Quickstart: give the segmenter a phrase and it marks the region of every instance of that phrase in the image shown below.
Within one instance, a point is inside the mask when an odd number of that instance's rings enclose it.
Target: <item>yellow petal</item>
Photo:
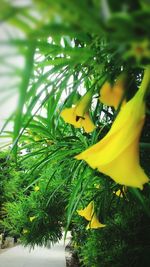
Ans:
[[[87,230],[90,229],[96,229],[105,227],[106,225],[103,224],[99,222],[99,221],[96,215],[94,213],[94,217],[93,215],[92,219],[89,223],[86,228]]]
[[[85,218],[86,220],[90,221],[92,218],[94,211],[94,203],[92,200],[88,205],[88,206],[83,209],[79,210],[77,210],[77,213],[81,216]]]
[[[98,167],[99,170],[107,175],[111,176],[117,184],[118,183],[124,185],[135,187],[142,189],[144,184],[149,180],[143,169],[140,167],[139,162],[138,142],[139,140],[137,139],[129,146],[113,161],[105,165]]]
[[[115,192],[114,192],[116,196],[123,198],[123,195],[120,189],[118,190]]]
[[[76,115],[75,111],[75,107],[71,107],[73,108],[66,108],[62,111],[60,115],[61,115],[61,116],[64,120],[65,122],[71,124],[77,128],[81,128],[81,118],[78,118]]]
[[[89,91],[84,95],[82,96],[76,105],[75,111],[76,115],[80,117],[84,117],[84,115],[89,109],[91,102],[92,98],[92,94],[93,94],[91,90]]]
[[[67,123],[71,124],[77,128],[81,128],[83,127],[85,131],[86,132],[88,133],[93,131],[95,128],[95,126],[92,121],[88,113],[85,113],[83,118],[83,115],[82,117],[77,115],[76,112],[76,107],[71,107],[73,108],[66,108],[61,112],[61,116],[64,120]]]
[[[78,159],[82,159],[86,161],[93,169],[98,168],[99,171],[105,174],[110,176],[114,181],[120,184],[134,187],[138,187],[142,189],[144,183],[148,182],[148,178],[139,164],[139,140],[144,121],[145,113],[145,104],[143,100],[144,95],[144,91],[141,86],[140,90],[136,94],[128,103],[124,105],[120,111],[117,117],[110,130],[104,138],[99,142],[90,148],[86,150],[80,154],[75,157]]]
[[[100,95],[99,100],[104,104],[109,106],[113,106],[116,110],[117,109],[123,97],[125,91],[124,88],[124,81],[122,77],[119,77],[115,83],[114,86],[110,86],[112,85],[108,82],[105,82],[101,89],[100,90]],[[125,101],[123,101],[122,105],[126,104],[125,103]]]
[[[83,127],[86,133],[91,132],[95,129],[95,126],[89,116],[88,111],[91,103],[92,97],[92,91],[90,90],[83,96],[80,99],[76,105],[76,106],[70,108],[66,108],[61,112],[61,116],[64,120],[67,123],[71,124],[77,128],[79,128]]]
[[[82,119],[81,124],[85,131],[85,132],[89,133],[93,131],[96,127],[90,117],[88,113],[87,112],[84,116],[84,119]]]

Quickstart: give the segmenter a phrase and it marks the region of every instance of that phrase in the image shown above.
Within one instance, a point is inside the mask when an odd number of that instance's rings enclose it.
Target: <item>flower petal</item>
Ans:
[[[75,110],[75,107],[71,107],[73,108],[66,108],[62,111],[60,115],[61,115],[61,116],[64,120],[65,122],[71,124],[77,128],[81,128],[81,121],[80,117],[77,121]]]
[[[77,128],[81,128],[83,127],[85,131],[86,132],[88,133],[93,131],[95,128],[95,126],[90,117],[88,113],[86,113],[85,112],[84,117],[81,117],[76,114],[76,107],[71,107],[73,108],[66,108],[61,112],[61,116],[64,120],[67,123],[71,124]]]
[[[84,120],[83,118],[81,123],[83,128],[84,128],[85,132],[89,133],[93,131],[96,127],[90,117],[88,113],[87,112],[84,116]]]
[[[96,215],[94,214],[91,221],[89,222],[86,228],[86,230],[91,229],[96,229],[105,227],[106,225],[103,224],[99,222],[99,221]]]
[[[92,218],[94,211],[94,203],[92,200],[88,205],[88,206],[83,209],[79,210],[77,210],[77,213],[81,216],[85,218],[86,220],[90,221]]]
[[[124,87],[124,81],[122,77],[119,77],[115,83],[114,86],[110,86],[112,85],[108,82],[105,82],[101,89],[100,90],[100,95],[99,100],[104,104],[109,106],[113,106],[116,110],[117,109],[122,99],[125,92]],[[122,105],[126,104],[125,103],[125,101],[123,101]]]

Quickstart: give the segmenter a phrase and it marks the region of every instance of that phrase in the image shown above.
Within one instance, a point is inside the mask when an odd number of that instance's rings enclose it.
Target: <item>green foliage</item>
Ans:
[[[22,187],[23,181],[23,175],[22,170],[16,167],[14,159],[11,157],[9,157],[9,152],[7,151],[3,151],[5,152],[0,152],[1,174],[0,172],[0,205],[2,208],[3,203],[7,201],[12,201],[15,199],[16,193],[17,193],[21,185]]]
[[[91,230],[85,231],[85,220],[77,217],[74,222],[73,231],[73,245],[75,250],[78,254],[81,262],[81,266],[91,267],[98,267],[113,266],[117,267],[130,266],[135,266],[139,267],[144,266],[149,266],[149,259],[148,252],[150,249],[150,243],[148,237],[150,233],[149,220],[149,216],[144,213],[142,206],[137,203],[136,200],[130,192],[127,192],[124,198],[120,198],[113,193],[113,201],[111,205],[110,209],[107,213],[106,223],[106,227],[96,230]],[[145,191],[145,200],[148,204],[150,199],[149,190],[148,186]],[[99,203],[96,204],[100,205]]]
[[[39,191],[34,191],[34,187],[27,195],[21,195],[17,200],[12,203],[8,202],[5,206],[6,214],[6,219],[5,217],[3,223],[8,230],[9,228],[10,233],[15,235],[20,236],[21,240],[24,245],[29,245],[33,248],[36,244],[39,245],[50,246],[58,241],[62,236],[62,229],[64,217],[67,195],[65,192],[65,188],[61,187],[61,190],[59,186],[60,181],[56,181],[52,183],[48,186],[45,180],[41,178],[41,181],[39,181]],[[54,192],[56,189],[57,186],[57,191]],[[7,213],[9,215],[7,218]]]

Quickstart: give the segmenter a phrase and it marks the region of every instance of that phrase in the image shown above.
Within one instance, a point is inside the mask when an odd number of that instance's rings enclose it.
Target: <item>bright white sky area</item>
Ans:
[[[1,130],[6,120],[12,113],[16,109],[18,96],[18,86],[20,82],[20,81],[15,72],[20,69],[21,70],[23,66],[23,59],[21,56],[17,55],[15,49],[9,45],[6,45],[4,42],[8,40],[9,36],[16,36],[17,33],[15,29],[7,26],[3,23],[0,27],[0,130]],[[8,130],[12,129],[12,125],[13,124],[9,123],[6,129]],[[6,143],[7,139],[0,138],[0,143]]]
[[[11,26],[4,22],[5,23],[1,23],[0,28],[0,132],[7,118],[16,110],[18,99],[20,80],[19,76],[17,72],[21,72],[23,70],[24,64],[24,59],[12,45],[8,45],[4,42],[9,40],[10,39],[17,39],[24,38],[24,37],[23,33],[16,28],[12,26]],[[26,6],[30,6],[32,2],[32,0],[9,0],[13,6],[23,7]],[[8,131],[13,129],[13,124],[9,123],[6,128]],[[0,138],[0,142],[1,144],[4,140],[4,144],[7,141],[2,138]]]
[[[20,82],[17,73],[15,74],[16,71],[22,70],[24,65],[23,58],[19,55],[18,55],[16,50],[11,46],[3,42],[7,41],[10,38],[21,38],[23,37],[21,32],[15,28],[7,25],[6,23],[1,23],[0,28],[0,132],[6,120],[15,110],[17,106],[18,98],[18,90]],[[11,0],[11,4],[15,6],[26,6],[30,4],[31,4],[31,0]],[[10,142],[10,139],[3,138],[0,138],[0,147],[2,147],[2,145]],[[13,124],[10,122],[7,126],[5,130],[9,131],[13,129]],[[2,134],[1,133],[1,137],[4,135]]]

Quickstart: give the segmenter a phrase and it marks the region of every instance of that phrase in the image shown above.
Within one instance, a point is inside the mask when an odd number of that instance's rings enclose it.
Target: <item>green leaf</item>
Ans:
[[[31,75],[33,70],[34,56],[35,50],[35,46],[29,46],[28,49],[26,57],[24,72],[24,76],[21,83],[19,90],[19,101],[18,106],[16,111],[16,115],[14,123],[14,139],[13,137],[14,143],[13,147],[14,155],[17,156],[17,138],[20,132],[21,127],[22,123],[22,116],[24,104],[25,102],[26,94],[29,84]]]

